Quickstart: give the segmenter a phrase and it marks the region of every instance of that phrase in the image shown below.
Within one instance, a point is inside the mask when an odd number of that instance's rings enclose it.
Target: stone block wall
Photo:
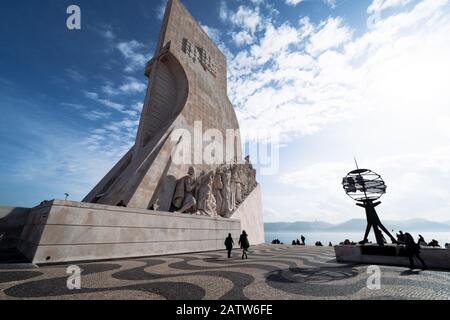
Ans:
[[[22,233],[19,249],[32,263],[42,264],[117,259],[126,258],[164,255],[219,250],[224,249],[224,241],[229,232],[234,238],[238,240],[241,230],[241,224],[239,220],[231,219],[215,219],[210,217],[185,215],[144,210],[56,200],[45,205],[32,209]]]
[[[20,240],[20,237],[25,224],[26,224],[30,208],[8,207],[0,207],[0,236],[3,235],[0,241],[0,249],[11,249],[16,248]]]

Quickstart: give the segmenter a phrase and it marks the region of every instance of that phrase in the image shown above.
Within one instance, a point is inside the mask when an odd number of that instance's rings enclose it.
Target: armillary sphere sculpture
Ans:
[[[367,226],[364,238],[359,244],[365,244],[369,242],[368,238],[371,228],[373,228],[378,245],[384,246],[385,240],[380,229],[384,231],[389,237],[394,244],[396,240],[381,222],[375,208],[382,203],[380,201],[376,202],[379,198],[386,193],[387,187],[380,175],[367,169],[359,169],[350,172],[343,180],[343,186],[347,195],[357,202],[357,205],[365,209],[367,218]]]

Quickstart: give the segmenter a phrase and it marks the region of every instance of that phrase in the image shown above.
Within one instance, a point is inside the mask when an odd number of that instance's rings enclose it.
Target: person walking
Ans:
[[[231,253],[234,245],[234,241],[230,232],[228,236],[225,240],[225,246],[228,253],[228,259],[232,258],[231,257]]]
[[[428,268],[425,262],[420,256],[420,247],[415,241],[411,234],[405,232],[404,236],[404,240],[406,247],[406,252],[408,256],[410,263],[410,268],[411,270],[415,269],[414,260],[414,258],[416,258],[420,261],[422,265],[422,269],[424,270],[428,269]]]
[[[248,241],[248,236],[245,230],[244,230],[241,235],[239,240],[239,244],[241,248],[242,249],[243,249],[242,259],[248,259],[248,255],[247,255],[249,247],[250,247],[249,240]]]

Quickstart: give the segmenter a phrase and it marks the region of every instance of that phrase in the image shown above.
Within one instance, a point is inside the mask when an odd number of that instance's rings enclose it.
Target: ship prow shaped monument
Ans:
[[[261,195],[261,190],[256,181],[256,172],[248,159],[242,161],[239,125],[234,109],[227,95],[227,73],[226,58],[179,0],[169,0],[167,6],[155,55],[146,66],[145,73],[149,82],[135,145],[81,202],[75,202],[54,200],[30,210],[17,248],[31,261],[38,264],[123,258],[207,251],[224,249],[224,241],[229,232],[237,241],[242,230],[247,230],[251,245],[264,243]],[[201,138],[198,144],[198,133],[202,137],[209,130],[225,138],[221,144],[223,152],[223,163],[205,161],[204,150],[212,142]],[[187,154],[184,147],[193,146]]]

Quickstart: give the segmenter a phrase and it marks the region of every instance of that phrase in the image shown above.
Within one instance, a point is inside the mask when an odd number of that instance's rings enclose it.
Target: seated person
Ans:
[[[422,235],[419,235],[419,237],[418,244],[421,246],[425,246],[426,248],[427,244],[427,243]]]
[[[439,247],[440,247],[439,242],[437,240],[433,239],[428,245],[430,247],[434,247],[432,248]]]
[[[405,243],[405,236],[403,232],[404,231],[399,231],[399,234],[395,235],[397,236],[397,242],[401,243]]]

